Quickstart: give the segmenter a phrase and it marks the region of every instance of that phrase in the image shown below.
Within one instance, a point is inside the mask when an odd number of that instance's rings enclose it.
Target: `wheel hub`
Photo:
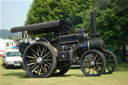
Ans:
[[[36,61],[38,62],[36,63],[41,63],[42,62],[42,58],[40,57],[38,57]]]
[[[92,66],[96,65],[95,64],[94,61],[91,61],[90,64]]]

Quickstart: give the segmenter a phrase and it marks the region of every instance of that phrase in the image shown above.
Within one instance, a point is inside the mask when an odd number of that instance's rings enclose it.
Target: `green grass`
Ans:
[[[58,77],[41,78],[28,78],[25,72],[21,69],[5,69],[2,65],[2,61],[0,58],[0,85],[128,85],[128,63],[122,63],[118,64],[118,68],[117,69],[113,74],[106,75],[102,75],[99,77],[88,77],[84,76],[84,75],[81,71],[80,69],[70,69],[64,76]]]

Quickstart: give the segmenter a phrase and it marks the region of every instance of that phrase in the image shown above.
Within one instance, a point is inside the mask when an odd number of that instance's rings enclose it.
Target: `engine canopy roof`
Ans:
[[[12,33],[17,32],[22,32],[27,31],[29,35],[30,34],[31,35],[32,34],[36,34],[47,33],[54,32],[58,32],[66,30],[71,30],[72,29],[73,31],[72,26],[69,22],[68,22],[64,20],[58,20],[56,21],[52,21],[41,23],[34,24],[23,26],[13,27],[11,30]]]

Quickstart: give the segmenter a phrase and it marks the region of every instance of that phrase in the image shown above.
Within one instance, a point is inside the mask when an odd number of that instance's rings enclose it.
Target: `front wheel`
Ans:
[[[117,65],[117,60],[115,54],[108,50],[104,50],[104,52],[103,52],[106,59],[106,67],[103,73],[105,74],[109,74],[113,73],[116,69]]]
[[[87,51],[84,53],[83,54],[81,57],[80,62],[80,66],[83,73],[87,76],[100,76],[104,70],[106,66],[106,62],[105,58],[103,54],[97,50],[91,50]]]

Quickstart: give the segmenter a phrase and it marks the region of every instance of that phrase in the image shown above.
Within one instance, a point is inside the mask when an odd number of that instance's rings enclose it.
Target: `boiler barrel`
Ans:
[[[103,40],[102,40],[99,38],[93,38],[93,39],[83,42],[76,44],[76,46],[74,47],[80,48],[93,49],[100,49],[104,48],[104,45]]]

